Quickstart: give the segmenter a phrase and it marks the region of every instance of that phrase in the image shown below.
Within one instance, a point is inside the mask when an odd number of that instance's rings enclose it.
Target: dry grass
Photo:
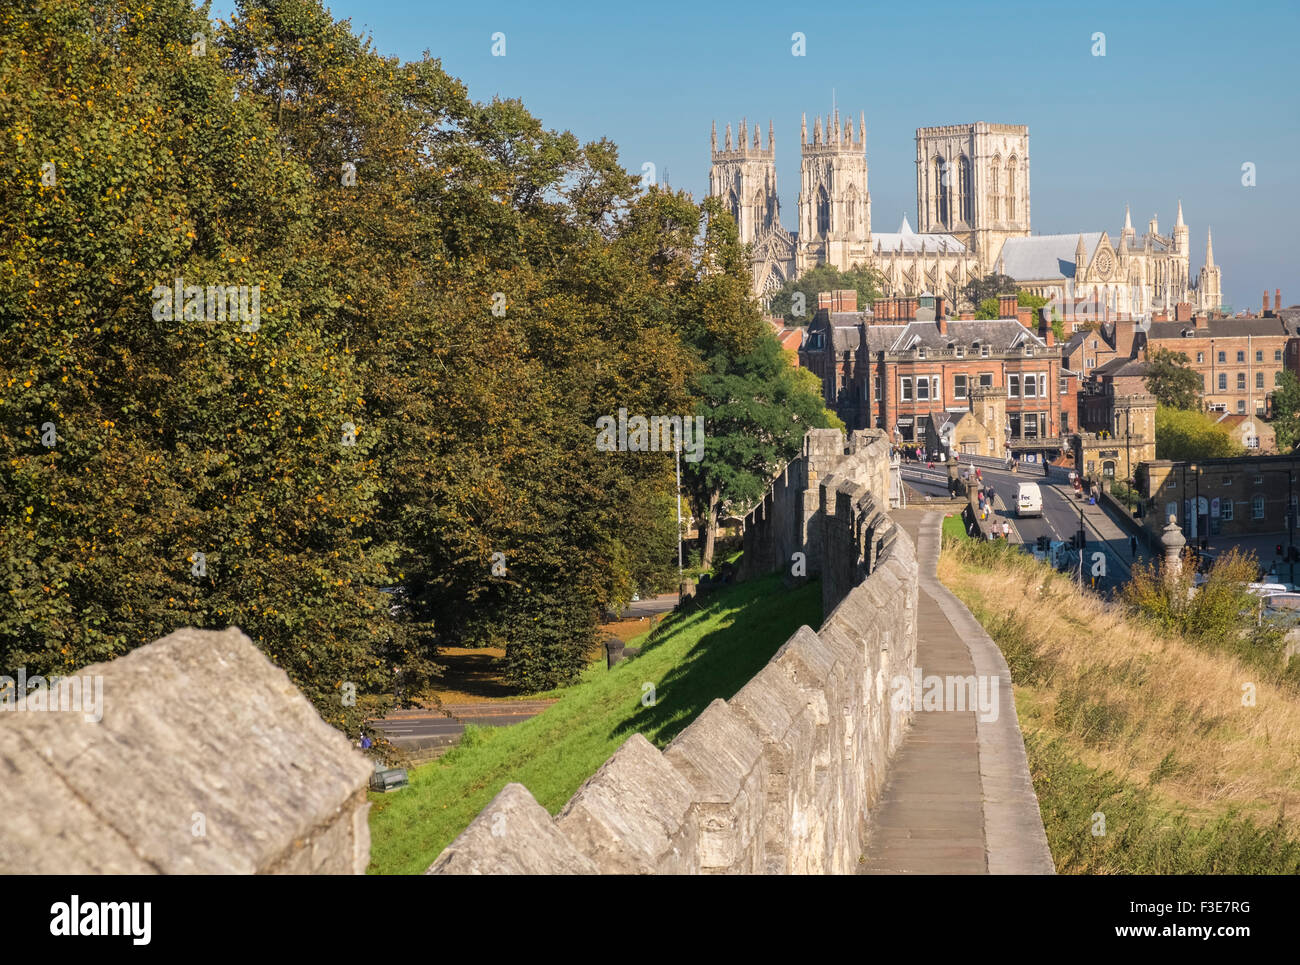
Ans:
[[[1203,828],[1215,820],[1249,818],[1259,826],[1271,825],[1284,839],[1300,837],[1300,697],[1294,688],[1260,680],[1261,673],[1227,653],[1214,652],[1178,637],[1164,635],[1121,605],[1106,603],[1027,557],[1011,555],[986,565],[961,560],[961,550],[948,550],[940,559],[939,576],[982,622],[1006,655],[1015,682],[1017,709],[1030,753],[1048,746],[1114,786],[1123,785],[1159,809],[1187,817],[1190,828]],[[1243,706],[1243,685],[1255,685],[1255,706]],[[1036,787],[1046,773],[1036,765]],[[1039,787],[1040,798],[1051,796],[1051,788]]]

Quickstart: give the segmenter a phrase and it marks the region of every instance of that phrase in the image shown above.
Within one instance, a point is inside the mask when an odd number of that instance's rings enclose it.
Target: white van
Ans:
[[[1016,499],[1016,511],[1018,517],[1035,516],[1042,516],[1042,497],[1038,484],[1031,482],[1022,482],[1017,484]]]

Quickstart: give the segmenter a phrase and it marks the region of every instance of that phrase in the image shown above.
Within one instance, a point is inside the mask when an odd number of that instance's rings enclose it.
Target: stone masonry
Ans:
[[[103,676],[102,720],[95,722],[74,711],[19,710],[0,714],[0,814],[5,815],[0,844],[0,874],[361,874],[369,860],[367,783],[372,767],[244,634],[232,627],[222,632],[182,629],[113,661],[77,670],[80,678]]]
[[[891,708],[892,680],[910,675],[916,659],[917,562],[912,540],[875,507],[888,504],[888,447],[880,433],[856,433],[847,453],[838,431],[812,430],[805,439],[803,456],[788,467],[747,523],[745,541],[750,574],[776,570],[796,551],[806,552],[810,571],[822,573],[827,616],[818,632],[802,626],[761,671],[729,700],[715,700],[662,751],[635,734],[584,784],[554,819],[521,784],[509,784],[431,866],[428,873],[850,873],[858,867],[867,835],[869,810],[884,786],[887,767],[909,724],[910,711]]]

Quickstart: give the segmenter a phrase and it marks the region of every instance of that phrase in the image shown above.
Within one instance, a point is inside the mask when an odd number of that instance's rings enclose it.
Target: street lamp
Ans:
[[[1198,548],[1205,536],[1200,532],[1199,515],[1199,473],[1197,465],[1193,463],[1188,467],[1195,474],[1196,486],[1196,493],[1192,508],[1193,521],[1192,526],[1194,537],[1197,541]]]

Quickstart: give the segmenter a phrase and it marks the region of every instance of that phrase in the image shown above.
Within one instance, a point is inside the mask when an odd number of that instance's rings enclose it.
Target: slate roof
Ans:
[[[952,344],[968,349],[977,342],[989,345],[991,351],[996,353],[1008,351],[1027,341],[1036,347],[1043,347],[1046,343],[1015,319],[972,320],[948,319],[948,334],[941,334],[933,321],[911,322],[904,326],[886,352],[906,351],[919,344],[928,349],[941,350]]]
[[[1154,322],[1150,324],[1149,339],[1220,338],[1255,336],[1277,336],[1295,334],[1294,326],[1287,326],[1280,318],[1232,318],[1228,319],[1214,319],[1202,323],[1201,328],[1195,328],[1191,322]]]
[[[1075,256],[1080,233],[1009,238],[1004,243],[1000,257],[1003,265],[1003,273],[1018,281],[1069,279],[1075,278]],[[1082,234],[1089,261],[1094,256],[1102,236],[1102,232],[1086,232]]]
[[[1121,357],[1112,359],[1090,371],[1094,378],[1108,376],[1112,377],[1145,376],[1148,370],[1148,364],[1142,360]]]

